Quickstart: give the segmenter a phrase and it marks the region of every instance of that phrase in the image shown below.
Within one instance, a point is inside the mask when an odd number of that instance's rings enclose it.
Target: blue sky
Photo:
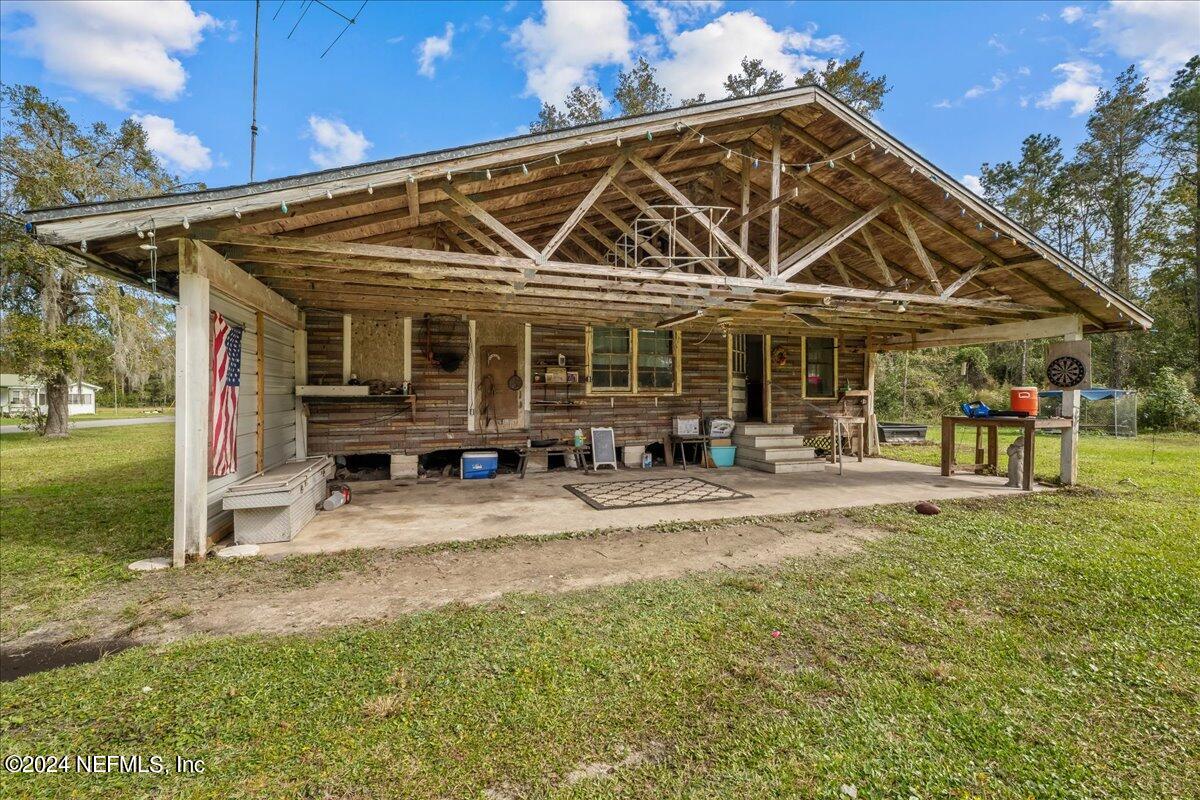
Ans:
[[[793,75],[807,65],[864,51],[868,70],[886,74],[893,88],[878,119],[888,130],[956,176],[978,175],[980,161],[1012,158],[1030,132],[1054,133],[1070,147],[1080,139],[1095,92],[1128,64],[1138,64],[1161,90],[1200,41],[1200,3],[989,3],[627,2],[550,3],[524,2],[401,3],[372,0],[324,59],[321,55],[345,24],[335,12],[352,17],[362,0],[329,0],[306,7],[304,0],[263,0],[257,178],[267,178],[523,133],[544,99],[556,100],[575,83],[593,83],[609,90],[620,67],[645,54],[678,99],[705,90],[711,100],[721,96],[720,82],[745,53]],[[153,148],[184,178],[218,186],[247,180],[253,2],[165,3],[69,2],[4,2],[0,26],[0,74],[7,83],[36,83],[82,122],[137,116],[147,128]]]

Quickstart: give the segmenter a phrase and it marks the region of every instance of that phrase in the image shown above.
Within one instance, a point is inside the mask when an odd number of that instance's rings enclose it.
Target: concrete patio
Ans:
[[[1012,495],[1022,490],[1004,487],[1004,477],[965,475],[942,477],[937,468],[879,458],[845,464],[845,475],[830,471],[780,475],[733,467],[721,470],[671,467],[590,474],[567,470],[518,476],[502,475],[493,480],[465,481],[448,478],[354,483],[352,503],[332,512],[321,512],[293,541],[261,545],[262,555],[332,552],[356,548],[398,548],[517,535],[542,535],[618,527],[640,527],[668,522],[798,513],[869,505]],[[596,511],[563,487],[567,484],[684,476],[698,478],[753,495],[748,498],[711,502]]]

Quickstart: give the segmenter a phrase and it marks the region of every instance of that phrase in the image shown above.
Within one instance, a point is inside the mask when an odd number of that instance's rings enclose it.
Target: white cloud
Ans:
[[[961,183],[974,193],[982,197],[984,192],[979,176],[971,174],[964,174],[960,179]]]
[[[1196,52],[1197,34],[1200,29],[1200,5],[1190,0],[1181,0],[1148,2],[1144,0],[1124,0],[1110,3],[1099,11],[1093,24],[1098,33],[1100,44],[1110,47],[1123,58],[1134,60],[1149,79],[1152,87],[1159,95],[1165,93],[1175,72]]]
[[[193,54],[203,38],[206,29],[220,25],[210,14],[195,12],[185,0],[153,3],[133,2],[90,2],[61,0],[57,2],[7,2],[5,12],[16,11],[28,16],[30,24],[13,30],[8,36],[21,46],[26,55],[39,59],[52,79],[93,96],[119,108],[126,108],[133,93],[146,93],[160,100],[174,100],[182,94],[188,75],[177,56]]]
[[[361,131],[353,130],[341,120],[323,117],[315,114],[308,117],[309,128],[308,135],[315,143],[315,147],[310,149],[310,158],[319,168],[326,169],[358,163],[363,161],[372,144]]]
[[[987,41],[987,46],[988,46],[996,50],[1000,55],[1006,55],[1011,52],[1010,48],[1003,42],[997,34],[992,34]]]
[[[777,29],[750,10],[724,13],[704,26],[666,37],[667,57],[655,65],[661,81],[677,99],[689,98],[703,92],[713,99],[724,96],[723,82],[728,75],[741,72],[740,60],[746,56],[762,59],[765,68],[781,71],[788,85],[807,68],[821,66],[828,55],[843,50],[845,42],[840,36],[816,37],[814,25],[801,32],[791,28]]]
[[[1065,6],[1060,13],[1060,18],[1069,24],[1073,24],[1083,18],[1084,14],[1084,9],[1078,6]]]
[[[999,90],[1011,80],[1005,71],[999,71],[994,73],[987,84],[977,84],[967,89],[959,99],[952,101],[948,99],[943,99],[934,104],[934,108],[947,109],[962,106],[966,100],[973,100]],[[1029,74],[1027,68],[1021,68],[1017,73],[1023,75]]]
[[[1071,116],[1084,114],[1091,110],[1100,91],[1099,82],[1101,75],[1100,65],[1083,60],[1062,63],[1056,66],[1053,71],[1061,76],[1061,81],[1037,100],[1036,104],[1038,108],[1053,109],[1065,104],[1072,105]]]
[[[172,119],[150,114],[142,115],[135,114],[131,117],[140,124],[145,131],[149,148],[170,166],[185,172],[192,173],[209,169],[212,165],[211,150],[203,144],[197,135],[180,131]]]
[[[698,21],[702,16],[715,13],[724,6],[723,0],[643,0],[639,4],[654,20],[659,31],[662,35],[669,38],[675,36],[680,26]]]
[[[447,22],[443,36],[430,36],[424,39],[417,50],[419,64],[418,73],[432,79],[435,75],[436,61],[450,56],[452,52],[452,42],[455,30],[453,23]]]
[[[629,64],[633,45],[628,6],[616,0],[598,0],[594,2],[543,2],[541,20],[526,18],[512,34],[509,44],[518,51],[518,59],[526,73],[526,96],[532,95],[544,102],[559,103],[576,85],[596,83],[595,69],[603,66]]]

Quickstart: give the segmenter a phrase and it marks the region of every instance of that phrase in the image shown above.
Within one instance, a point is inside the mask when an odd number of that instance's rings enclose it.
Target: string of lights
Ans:
[[[513,174],[529,175],[531,170],[552,164],[561,165],[565,157],[587,148],[610,143],[620,147],[639,140],[654,141],[655,130],[636,135],[622,134],[590,138],[552,153],[506,165],[418,175],[414,172],[379,181],[369,181],[359,185],[338,190],[325,189],[306,197],[291,199],[294,205],[321,199],[332,200],[337,196],[365,192],[371,196],[377,188],[414,183],[440,177],[447,182],[470,182],[491,181]],[[840,164],[856,162],[861,155],[882,152],[883,156],[897,159],[907,166],[911,175],[918,175],[941,187],[943,202],[950,202],[952,195],[943,178],[890,147],[868,140],[851,150],[801,162],[780,162],[781,173],[803,178],[821,170],[837,170]],[[701,145],[707,145],[723,152],[723,160],[740,159],[753,169],[770,168],[770,160],[754,154],[743,152],[713,139],[697,128],[682,122],[676,122],[657,131],[660,136],[664,133],[689,134]],[[974,220],[976,230],[990,232],[992,240],[1007,239],[1015,246],[1022,244],[1017,236],[990,222],[960,203],[957,210],[959,217]],[[263,204],[249,204],[233,209],[234,216],[241,220],[243,213],[277,208],[284,215],[289,213],[288,200]],[[1022,242],[1060,270],[1070,269],[1051,251],[1031,239]],[[1075,272],[1078,281],[1098,295],[1103,295],[1100,282],[1086,273]],[[224,210],[207,216],[183,217],[180,223],[185,230],[195,221],[228,215]],[[146,229],[155,225],[154,219],[148,219],[134,228],[141,238]],[[82,242],[80,248],[86,252],[86,242]]]

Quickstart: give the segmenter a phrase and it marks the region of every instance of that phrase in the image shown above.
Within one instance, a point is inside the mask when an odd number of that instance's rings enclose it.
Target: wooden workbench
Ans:
[[[977,418],[961,416],[942,416],[941,473],[945,477],[960,472],[968,472],[998,474],[998,428],[1014,428],[1022,431],[1024,450],[1022,488],[1027,491],[1032,489],[1034,466],[1036,432],[1040,430],[1069,430],[1072,425],[1071,419],[1058,417],[1046,418],[993,417]],[[955,430],[960,426],[987,430],[987,448],[986,461],[980,460],[978,453],[975,462],[972,466],[958,465],[955,460]]]

